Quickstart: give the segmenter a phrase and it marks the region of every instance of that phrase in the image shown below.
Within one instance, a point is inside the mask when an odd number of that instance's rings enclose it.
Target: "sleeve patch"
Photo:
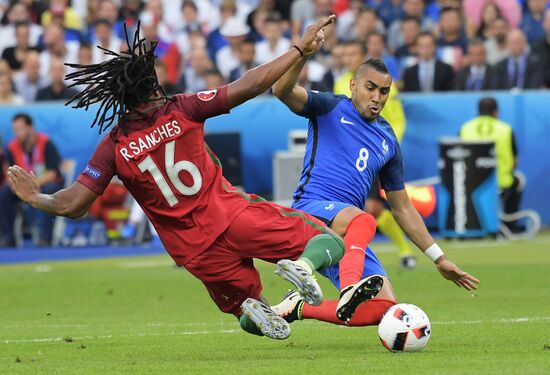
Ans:
[[[202,101],[209,101],[213,99],[216,95],[217,94],[217,90],[211,90],[207,91],[201,91],[197,93],[197,97]]]
[[[87,165],[85,169],[84,168],[84,173],[88,174],[91,177],[96,180],[100,178],[102,174],[99,171],[88,165]]]

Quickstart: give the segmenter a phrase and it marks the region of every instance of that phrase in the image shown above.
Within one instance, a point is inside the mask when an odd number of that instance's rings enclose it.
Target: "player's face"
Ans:
[[[367,68],[357,73],[355,78],[351,80],[350,85],[352,96],[352,101],[355,107],[366,120],[371,121],[376,119],[383,108],[388,98],[392,81],[390,74],[381,73],[371,68]]]
[[[380,58],[384,50],[384,43],[383,38],[377,35],[371,35],[367,40],[367,50],[370,56],[371,57],[376,58]]]
[[[484,64],[486,60],[486,54],[485,49],[483,45],[471,45],[469,48],[469,54],[471,61],[472,64],[478,66]]]
[[[417,43],[417,47],[418,57],[422,60],[427,61],[433,58],[436,50],[435,42],[433,38],[429,36],[422,35],[422,36],[418,38]]]
[[[237,54],[239,59],[242,64],[248,67],[249,66],[254,62],[255,56],[255,45],[251,43],[243,43],[240,47]]]
[[[413,44],[417,36],[420,32],[420,27],[417,22],[411,21],[405,21],[407,22],[402,22],[401,30],[403,35],[404,40],[407,45],[409,45]]]
[[[32,139],[33,129],[31,126],[27,125],[23,119],[17,119],[13,121],[12,126],[15,137],[23,144],[26,145],[31,142]]]
[[[12,87],[11,80],[7,75],[3,74],[1,75],[0,76],[0,96],[5,97],[11,95],[12,91]]]

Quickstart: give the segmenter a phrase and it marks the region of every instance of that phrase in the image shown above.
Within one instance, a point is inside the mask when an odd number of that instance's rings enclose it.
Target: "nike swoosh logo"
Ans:
[[[350,246],[350,249],[356,250],[360,250],[364,252],[365,252],[365,248],[364,250],[363,248],[362,248],[354,245]]]
[[[344,124],[355,125],[354,123],[346,120],[345,119],[343,115],[340,120],[341,123]]]
[[[333,258],[331,257],[330,250],[328,249],[326,249],[326,252],[330,260],[330,263],[328,264],[332,264],[333,262]]]

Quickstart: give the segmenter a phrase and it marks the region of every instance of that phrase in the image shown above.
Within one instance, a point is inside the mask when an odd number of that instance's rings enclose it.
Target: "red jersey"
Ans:
[[[216,91],[204,92],[190,95],[182,94],[174,96],[175,100],[160,104],[154,104],[144,110],[148,118],[138,117],[127,120],[124,125],[128,136],[117,126],[102,139],[87,167],[76,180],[98,194],[102,194],[112,177],[116,174],[143,209],[157,231],[168,252],[180,267],[213,244],[216,239],[249,204],[249,196],[234,187],[222,176],[222,169],[218,159],[204,142],[204,122],[207,118],[230,112],[227,101],[227,87],[223,86]]]

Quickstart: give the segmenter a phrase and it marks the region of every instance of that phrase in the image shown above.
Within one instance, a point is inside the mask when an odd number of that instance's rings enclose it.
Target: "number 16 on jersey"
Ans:
[[[202,177],[200,172],[196,165],[189,161],[183,160],[175,163],[174,159],[175,149],[175,141],[171,141],[165,145],[165,170],[171,183],[176,190],[183,195],[190,196],[197,194],[200,190],[202,186]],[[149,154],[138,166],[141,172],[149,172],[152,176],[159,189],[170,206],[171,207],[175,206],[178,202],[178,200],[169,184],[150,155]],[[180,179],[178,174],[182,171],[186,171],[191,175],[193,182],[193,186],[186,186]]]

